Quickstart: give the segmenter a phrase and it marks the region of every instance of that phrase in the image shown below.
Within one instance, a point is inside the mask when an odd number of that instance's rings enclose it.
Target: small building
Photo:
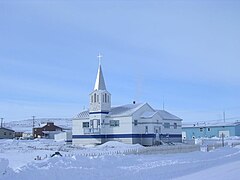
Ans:
[[[32,133],[32,131],[31,130],[27,130],[23,132],[22,137],[24,139],[32,139],[33,138]]]
[[[236,122],[232,123],[226,122],[228,123],[205,123],[187,124],[183,124],[182,131],[182,136],[183,140],[193,140],[196,138],[203,138],[220,137],[224,136],[225,137],[236,136],[240,136],[240,122]]]
[[[23,136],[23,132],[17,131],[15,133],[15,138],[17,138],[17,139],[22,137]]]
[[[66,131],[64,131],[54,135],[54,140],[58,142],[63,141],[68,144],[71,144],[72,142],[72,131],[70,130]]]
[[[53,124],[55,123],[51,122],[48,122],[47,124],[41,127],[35,128],[33,128],[33,137],[36,138],[41,138],[54,139],[54,134],[60,133],[63,129],[60,127]]]
[[[107,91],[102,72],[101,65],[99,65],[97,76],[94,89],[89,98],[89,110],[81,112],[73,119],[72,138],[73,145],[101,144],[110,141],[119,141],[124,143],[133,144],[137,143],[148,146],[159,144],[163,142],[182,142],[182,119],[164,110],[157,110],[153,108],[147,103],[135,103],[112,107],[111,104],[111,94]]]
[[[0,127],[0,139],[13,139],[15,137],[14,130],[9,129],[4,127]]]

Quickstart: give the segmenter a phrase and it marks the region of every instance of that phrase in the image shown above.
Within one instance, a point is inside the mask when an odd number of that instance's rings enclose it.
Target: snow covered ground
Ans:
[[[85,156],[76,155],[85,152],[110,152],[116,150],[122,150],[132,148],[143,148],[139,145],[128,145],[116,142],[110,142],[97,147],[77,147],[67,146],[62,143],[55,142],[51,140],[0,140],[0,179],[9,180],[51,179],[105,179],[173,179],[202,179],[206,178],[211,179],[238,179],[240,164],[240,146],[219,148],[209,152],[198,152],[171,154],[133,155],[125,155],[119,154],[115,155]],[[58,151],[64,156],[48,157],[55,152]],[[42,160],[33,160],[38,156],[42,157]]]

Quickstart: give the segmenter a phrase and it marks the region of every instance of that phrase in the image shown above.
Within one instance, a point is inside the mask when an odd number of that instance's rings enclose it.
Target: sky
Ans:
[[[155,1],[133,0],[128,1],[94,0],[85,1],[70,0],[66,1],[42,0],[27,0],[23,1],[11,0],[0,0],[0,115],[6,121],[27,119],[34,115],[36,118],[55,117],[70,118],[89,106],[89,94],[93,91],[98,65],[98,52],[104,55],[101,62],[107,90],[112,94],[112,106],[132,103],[132,101],[149,103],[154,109],[164,109],[182,118],[184,122],[203,122],[222,121],[224,110],[228,121],[240,120],[240,20],[240,1],[234,0]]]

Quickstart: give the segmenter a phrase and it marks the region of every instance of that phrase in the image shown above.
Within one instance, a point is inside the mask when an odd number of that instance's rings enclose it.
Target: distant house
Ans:
[[[183,124],[182,129],[182,136],[183,140],[194,140],[195,138],[208,137],[206,138],[217,137],[222,137],[223,134],[225,138],[226,137],[235,136],[240,136],[240,122],[228,123],[230,122],[226,123],[205,123],[187,124]]]
[[[17,131],[15,133],[15,138],[18,138],[23,137],[23,132]]]
[[[9,128],[0,127],[0,139],[13,139],[15,137],[14,130],[8,129]]]
[[[53,124],[55,123],[51,122],[48,122],[47,124],[41,127],[35,128],[33,128],[33,137],[36,138],[41,138],[54,139],[54,135],[60,133],[63,129],[60,127]]]

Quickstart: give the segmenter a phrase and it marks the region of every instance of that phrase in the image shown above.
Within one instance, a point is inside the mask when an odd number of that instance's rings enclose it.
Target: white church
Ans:
[[[90,104],[89,110],[81,112],[73,119],[72,136],[72,141],[73,145],[101,144],[110,141],[119,141],[125,143],[133,144],[137,143],[148,146],[151,145],[160,144],[163,142],[169,143],[174,142],[182,142],[182,119],[175,116],[164,110],[157,110],[153,108],[147,103],[135,103],[112,107],[111,104],[111,94],[107,90],[102,71],[101,65],[99,64],[96,81],[93,92],[91,93],[89,98]]]

